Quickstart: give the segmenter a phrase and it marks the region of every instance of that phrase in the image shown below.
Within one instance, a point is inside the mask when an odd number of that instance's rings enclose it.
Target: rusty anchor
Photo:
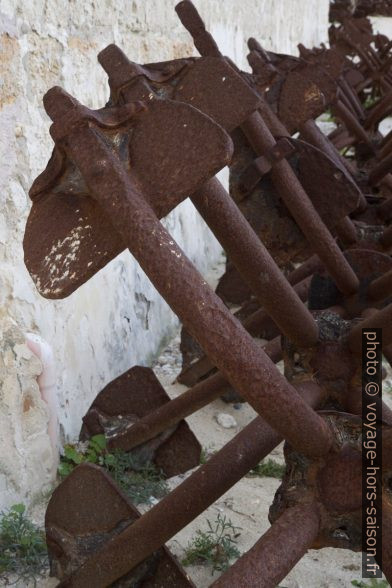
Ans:
[[[295,410],[305,411],[304,420],[309,419],[318,430],[320,423],[315,413],[306,406],[295,391],[290,389],[273,364],[207,285],[164,229],[150,206],[137,189],[119,154],[103,140],[103,116],[84,108],[60,89],[54,89],[45,96],[45,106],[55,121],[51,133],[69,155],[70,165],[79,168],[83,181],[83,195],[80,199],[91,200],[104,211],[111,223],[112,232],[116,230],[127,244],[149,277],[177,314],[187,328],[238,392],[265,416],[269,413],[270,422],[291,438],[290,429],[301,445],[314,444],[315,435],[305,440],[293,423],[289,425],[283,421],[291,421],[289,410],[285,419],[273,409],[267,398],[270,394],[288,396],[287,407],[294,402]],[[198,111],[184,104],[152,101],[147,110],[139,104],[125,107],[128,117],[125,127],[125,142],[128,129],[132,128],[131,158],[136,171],[139,154],[135,147],[139,139],[143,150],[148,148],[148,129],[155,132],[162,124],[161,112],[165,112],[165,125],[170,109],[181,130],[182,140],[178,144],[185,145],[185,138],[191,139],[196,118],[199,132],[201,128],[206,134],[208,125],[213,130],[209,143],[210,149],[219,149],[219,155],[210,153],[208,166],[212,173],[227,162],[231,147],[228,137],[223,130]],[[35,280],[48,281],[50,274],[47,269],[47,254],[40,239],[39,255],[36,261]],[[79,269],[79,282],[90,277],[88,262],[74,264],[68,275],[72,276],[73,267]],[[180,198],[178,189],[172,189],[170,202],[160,202],[161,207],[176,204]],[[326,451],[324,444],[328,445],[328,431],[325,429],[325,438],[309,451]],[[196,175],[196,162],[192,161],[191,154],[196,155],[190,146],[186,163],[192,162],[192,178]],[[260,393],[259,382],[266,381],[267,376],[269,383],[267,397]],[[239,346],[229,354],[229,341],[238,341]],[[198,161],[201,179],[205,181],[205,172]],[[211,320],[217,337],[211,337]],[[27,266],[32,270],[32,260],[27,256]],[[95,125],[93,129],[85,124],[86,119]],[[65,290],[70,286],[66,275]],[[181,120],[180,111],[188,115]],[[186,192],[194,192],[188,184]],[[52,197],[53,192],[47,192],[46,197]],[[125,109],[119,109],[116,114],[123,113]],[[91,216],[86,222],[91,226]],[[150,169],[149,182],[153,179]],[[121,146],[121,138],[117,137],[117,141]],[[33,210],[31,218],[37,218]],[[145,244],[148,234],[148,248]],[[91,255],[91,250],[83,255]],[[202,129],[202,120],[206,126]]]
[[[358,282],[354,274],[343,259],[343,257],[332,236],[321,220],[304,190],[286,160],[282,159],[273,166],[271,176],[277,190],[298,225],[302,230],[314,251],[319,257],[335,280],[343,293],[352,293],[358,288]],[[219,49],[212,37],[206,30],[203,22],[192,3],[188,0],[184,0],[176,6],[176,10],[182,22],[192,36],[196,47],[202,55],[220,55]],[[258,112],[253,112],[241,126],[244,133],[255,152],[260,156],[274,148],[276,142],[264,121]]]
[[[110,105],[96,112],[88,109],[57,87],[45,96],[45,107],[54,122],[51,131],[56,147],[47,169],[36,181],[31,192],[33,203],[24,241],[26,262],[41,293],[53,298],[66,296],[81,285],[127,246],[206,354],[201,372],[215,365],[220,370],[174,400],[169,400],[150,370],[136,366],[112,382],[97,396],[84,419],[81,438],[104,431],[110,447],[118,447],[153,460],[169,475],[191,468],[201,449],[183,419],[218,396],[229,382],[261,415],[142,517],[101,470],[93,465],[79,465],[54,493],[47,510],[46,525],[52,572],[61,579],[60,587],[111,586],[193,586],[163,545],[249,471],[285,438],[286,474],[270,511],[271,529],[213,585],[220,586],[246,585],[273,588],[308,549],[331,545],[360,550],[360,429],[361,425],[360,360],[362,328],[382,327],[386,357],[392,348],[391,259],[385,252],[391,247],[388,200],[372,217],[379,220],[375,228],[358,222],[359,240],[329,264],[314,256],[284,279],[225,191],[211,177],[232,159],[232,144],[225,130],[236,134],[238,125],[243,125],[257,147],[259,172],[273,175],[286,160],[300,155],[300,147],[292,151],[289,143],[276,142],[267,125],[284,126],[249,92],[249,112],[241,112],[232,128],[233,99],[245,91],[240,73],[221,57],[215,43],[189,2],[182,2],[179,10],[195,37],[197,48],[212,57],[144,66],[130,65],[117,48],[110,47],[111,59],[118,59],[108,70],[112,93]],[[240,247],[256,252],[259,268],[285,290],[274,313],[267,296],[253,287],[263,308],[249,305],[243,326],[208,287],[158,220],[189,195],[209,194],[222,208],[210,205],[206,215],[245,276],[250,258],[241,266]],[[390,497],[392,412],[382,403],[383,431],[382,499],[384,508],[383,571],[391,582],[392,513]],[[232,94],[227,93],[221,121],[216,103],[203,90],[205,71],[210,67],[212,81],[218,70],[233,78]],[[173,80],[182,79],[189,92],[182,95],[161,96]],[[281,313],[286,301],[294,300],[299,312],[291,321]],[[353,192],[341,193],[341,210],[352,215]],[[268,329],[272,338],[262,349],[250,336]],[[302,61],[277,57],[270,60],[295,71]],[[307,319],[306,344],[296,331],[301,313]],[[219,212],[233,231],[230,239],[216,223]],[[157,129],[161,137],[159,155],[151,161]],[[270,147],[261,149],[264,127],[271,135]],[[272,364],[283,356],[286,378]],[[355,287],[341,288],[343,274],[348,285],[354,275]],[[197,110],[189,105],[199,87]],[[314,156],[313,174],[324,159]],[[309,297],[311,313],[300,303]],[[355,111],[354,95],[345,94]],[[321,222],[322,203],[315,204]],[[56,222],[47,226],[48,213]],[[330,170],[337,166],[332,157]]]

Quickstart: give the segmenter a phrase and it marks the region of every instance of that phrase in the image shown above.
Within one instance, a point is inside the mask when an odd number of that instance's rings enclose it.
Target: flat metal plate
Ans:
[[[330,230],[334,229],[337,223],[350,213],[357,209],[361,201],[362,195],[359,189],[343,166],[337,166],[336,162],[323,152],[307,142],[296,139],[289,139],[296,149],[296,153],[288,158],[297,174],[301,184],[312,201],[314,206],[324,222]]]
[[[52,575],[63,581],[73,573],[95,552],[107,542],[140,517],[139,513],[108,475],[100,467],[86,463],[77,467],[54,491],[47,508],[45,519],[46,536]],[[167,549],[163,547],[157,551],[111,586],[119,588],[130,588],[135,585],[152,588],[190,588],[194,585]],[[96,576],[91,577],[89,586],[94,586],[99,576],[99,570],[96,570]],[[126,559],[126,551],[122,556]]]
[[[112,226],[93,199],[73,161],[63,151],[56,147],[47,168],[35,181],[30,191],[33,205],[27,222],[24,239],[25,264],[42,296],[53,299],[66,297],[89,279],[125,248]],[[208,117],[191,106],[171,101],[151,100],[145,113],[129,120],[116,129],[99,127],[97,131],[122,160],[136,183],[159,217],[165,216],[178,204],[229,162],[232,154],[232,144],[228,135]]]
[[[99,393],[83,418],[83,425],[80,435],[80,440],[85,440],[94,435],[104,433],[110,436],[130,425],[171,400],[150,367],[135,366],[111,382]],[[201,445],[185,421],[181,420],[178,426],[167,431],[131,451],[140,461],[152,461],[169,477],[183,473],[200,465]]]
[[[309,64],[299,67],[285,75],[284,81],[280,88],[280,93],[278,101],[278,115],[280,119],[292,135],[302,124],[311,119],[315,119],[323,113],[333,99],[336,93],[336,81],[328,76],[329,75],[318,66]]]
[[[209,116],[229,132],[240,125],[248,116],[258,108],[260,101],[259,96],[246,81],[244,77],[228,61],[225,57],[210,57],[193,58],[143,65],[130,61],[119,47],[111,44],[99,54],[99,60],[109,77],[109,84],[112,90],[111,97],[112,104],[147,99],[151,94],[187,103],[193,106]]]

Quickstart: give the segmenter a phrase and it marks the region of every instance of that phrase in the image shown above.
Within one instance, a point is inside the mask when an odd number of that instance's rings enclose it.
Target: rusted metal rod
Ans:
[[[318,338],[318,327],[313,317],[294,290],[289,284],[265,247],[231,198],[218,180],[214,178],[204,184],[202,188],[192,195],[191,199],[195,206],[227,253],[230,259],[251,289],[257,296],[260,302],[282,332],[300,347],[308,347],[314,345]]]
[[[190,389],[160,407],[134,423],[122,429],[120,433],[108,437],[108,445],[112,448],[122,449],[127,451],[151,439],[160,433],[175,425],[183,419],[199,410],[217,398],[222,394],[222,389],[227,385],[227,381],[221,373],[217,372],[198,383]],[[280,336],[263,346],[264,352],[270,357],[272,361],[276,361],[274,355],[281,356],[280,347]]]
[[[359,282],[354,272],[347,262],[328,229],[322,221],[289,164],[285,159],[274,165],[271,171],[272,178],[279,194],[312,247],[335,282],[339,290],[346,295],[354,293],[359,288]],[[253,113],[242,126],[242,127],[250,143],[259,155],[273,147],[275,141],[261,117],[258,113]]]
[[[250,550],[239,559],[221,576],[210,586],[217,588],[231,588],[235,586],[251,588],[275,588],[307,551],[317,537],[320,529],[320,511],[317,502],[312,502],[294,506],[286,510]]]
[[[357,239],[357,234],[355,226],[350,217],[347,216],[341,220],[336,226],[336,232],[342,244],[346,247],[353,244],[357,242],[358,238]]]
[[[385,136],[384,140],[380,142],[379,147],[379,149],[377,155],[380,160],[382,160],[390,154],[392,150],[392,133],[390,132]]]
[[[392,270],[385,274],[375,280],[369,285],[368,294],[371,300],[382,300],[392,295]]]
[[[298,120],[298,129],[302,138],[322,151],[336,163],[337,167],[343,166],[353,176],[355,172],[353,167],[348,160],[341,155],[334,145],[321,131],[317,124],[312,118],[302,123]],[[287,136],[291,136],[267,102],[263,100],[259,109],[259,111],[274,137]],[[265,58],[263,58],[264,52],[253,50],[248,56],[248,60],[255,74],[263,72],[266,66]],[[361,207],[367,207],[366,201],[358,187],[358,205]],[[355,233],[355,229],[351,233],[351,238]],[[247,45],[251,46],[250,41]]]
[[[204,184],[190,199],[213,232],[236,268],[257,298],[284,334],[298,346],[306,347],[314,345],[318,338],[318,327],[311,314],[295,293],[265,247],[220,182],[215,177]],[[141,73],[137,70],[137,65],[129,61],[122,51],[113,44],[99,54],[100,63],[112,80],[113,76],[119,86]],[[132,89],[124,86],[121,94],[126,99]]]
[[[358,141],[365,143],[374,153],[374,148],[366,132],[356,118],[340,100],[339,100],[334,104],[333,109],[334,113],[339,117],[347,128],[354,136]]]
[[[378,215],[380,219],[386,222],[387,222],[392,219],[392,198],[389,198],[381,204],[376,207],[376,210]],[[387,176],[385,176],[382,181],[387,177]],[[389,178],[389,173],[388,175]]]
[[[372,128],[378,125],[382,119],[386,118],[391,113],[392,109],[392,93],[388,93],[388,94],[382,97],[372,109],[368,113],[365,121],[364,122],[364,128],[368,129]]]
[[[351,106],[358,118],[360,120],[364,118],[364,111],[362,107],[361,101],[359,100],[358,95],[348,83],[343,75],[338,80],[339,89],[343,92],[350,102]]]
[[[294,270],[290,272],[287,278],[290,284],[295,285],[302,281],[306,278],[313,275],[314,273],[322,268],[322,264],[320,260],[316,255],[312,255],[302,263]]]
[[[315,252],[320,258],[341,292],[348,295],[353,293],[359,288],[359,282],[354,272],[345,259],[329,231],[320,218],[286,159],[275,164],[272,170],[272,178],[278,192]],[[175,8],[180,20],[193,37],[195,45],[201,55],[221,55],[217,46],[211,35],[206,30],[204,24],[192,3],[188,0],[183,0]],[[276,141],[258,112],[254,112],[241,126],[244,132],[257,155],[261,156],[276,145]]]
[[[346,109],[350,114],[352,116],[357,119],[357,114],[351,102],[345,92],[344,92],[339,88],[337,92],[337,97],[341,103]]]
[[[382,334],[383,346],[387,346],[392,343],[392,304],[389,305],[356,324],[350,331],[348,340],[350,349],[354,353],[361,353],[362,345],[362,329],[369,329],[382,328]]]
[[[105,545],[91,557],[60,587],[85,588],[92,585],[96,588],[105,588],[133,568],[182,529],[226,492],[263,459],[283,440],[261,417],[257,417],[194,473],[140,518]],[[323,398],[323,391],[312,382],[303,382],[301,394],[316,408]]]
[[[275,323],[271,323],[271,319],[264,309],[259,309],[247,317],[242,321],[243,327],[254,337],[260,337],[265,329],[274,334],[279,332],[277,328],[273,328]],[[209,373],[215,367],[209,358],[204,355],[195,361],[184,370],[178,378],[178,381],[189,386],[195,384],[199,379]],[[308,298],[309,289],[311,281],[311,276],[294,285],[294,289],[297,293],[300,299],[305,302]],[[282,358],[275,353],[274,360],[278,361]]]
[[[310,119],[302,124],[299,129],[301,136],[307,141],[320,149],[334,161],[335,161],[337,165],[344,165],[347,170],[350,174],[354,173],[353,167],[348,160],[341,155],[334,145],[322,132],[313,119]],[[362,194],[361,205],[366,204],[366,200]]]
[[[55,123],[51,129],[52,137],[66,141],[67,149],[94,197],[110,219],[114,227],[157,289],[174,310],[189,332],[199,343],[235,389],[279,432],[303,453],[321,455],[327,452],[332,442],[331,431],[322,419],[308,406],[280,373],[276,367],[210,288],[159,221],[153,210],[138,190],[131,177],[113,151],[103,142],[95,128],[88,127],[82,122],[87,110],[59,88],[54,88],[47,93],[44,99],[46,111]],[[67,115],[76,120],[79,115],[79,124],[67,125]],[[297,425],[299,419],[303,423],[300,431]]]
[[[391,153],[386,157],[375,167],[371,171],[369,175],[369,183],[372,185],[377,185],[384,177],[384,176],[392,171],[392,153]]]

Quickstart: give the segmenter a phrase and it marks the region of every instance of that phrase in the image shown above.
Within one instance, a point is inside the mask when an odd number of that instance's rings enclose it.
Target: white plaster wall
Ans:
[[[386,35],[388,38],[392,38],[392,17],[378,16],[371,16],[370,19],[372,23],[373,29],[374,32]]]
[[[32,181],[45,166],[53,146],[48,133],[49,121],[42,108],[42,96],[52,85],[60,85],[89,107],[97,108],[104,105],[108,97],[106,77],[96,60],[97,53],[112,41],[121,46],[132,60],[142,62],[160,61],[194,54],[193,43],[174,12],[175,0],[29,0],[0,0],[0,369],[0,509],[19,500],[31,500],[52,480],[53,459],[47,434],[48,412],[34,382],[40,370],[36,360],[23,344],[23,332],[37,333],[52,345],[56,374],[56,395],[63,438],[74,439],[78,434],[81,417],[99,390],[109,381],[136,363],[147,364],[178,324],[175,317],[128,253],[124,253],[65,301],[47,301],[38,295],[23,263],[22,238],[30,203],[27,193]],[[327,39],[328,0],[196,0],[196,4],[222,49],[242,66],[246,65],[246,38],[255,35],[267,48],[293,53],[299,41],[312,46]],[[216,261],[222,251],[190,203],[183,203],[164,223],[203,273]],[[26,390],[30,390],[33,401],[25,402]]]

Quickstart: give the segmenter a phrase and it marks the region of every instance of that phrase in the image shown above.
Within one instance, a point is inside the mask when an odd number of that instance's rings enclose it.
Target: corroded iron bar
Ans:
[[[318,341],[318,327],[313,317],[294,290],[289,284],[267,250],[236,205],[218,180],[214,177],[205,184],[195,193],[190,197],[193,203],[227,253],[230,259],[265,309],[285,336],[300,347],[310,347]]]
[[[219,578],[211,586],[215,588],[231,588],[235,586],[243,586],[249,588],[275,588],[285,577],[306,552],[317,537],[320,527],[320,517],[319,506],[314,502],[297,505],[286,510],[250,550],[239,559]]]
[[[337,97],[341,103],[354,118],[357,118],[357,114],[352,105],[347,95],[339,88],[337,92]]]
[[[378,125],[382,119],[386,117],[391,114],[392,108],[392,93],[388,93],[388,94],[382,97],[373,108],[369,111],[364,124],[365,129],[369,129],[374,127]]]
[[[369,329],[382,328],[382,334],[383,346],[387,346],[392,343],[392,303],[384,308],[375,313],[356,324],[350,331],[348,340],[350,349],[354,353],[361,353],[362,345],[362,329]]]
[[[280,196],[308,240],[311,246],[320,258],[341,292],[348,295],[353,293],[359,288],[359,282],[354,272],[345,259],[329,231],[319,216],[312,203],[286,159],[275,164],[271,172],[273,181]],[[211,35],[206,31],[204,24],[193,4],[188,0],[183,0],[175,8],[180,20],[194,38],[196,47],[202,56],[209,55]],[[255,112],[240,126],[244,132],[257,155],[262,156],[276,145],[276,141],[258,112]],[[214,43],[214,56],[217,49],[216,43]]]
[[[379,218],[386,222],[392,219],[392,198],[389,198],[381,204],[376,207],[377,215],[378,213]],[[382,181],[383,181],[387,178],[385,177],[390,177],[389,173],[388,176],[385,176]]]
[[[369,183],[372,185],[376,185],[384,178],[386,174],[390,173],[392,170],[392,153],[391,153],[386,157],[375,167],[371,171],[369,175]]]
[[[333,109],[334,113],[340,118],[350,133],[352,133],[357,140],[364,143],[369,146],[369,148],[374,152],[374,148],[366,132],[349,109],[339,100],[334,104]]]
[[[264,309],[259,309],[247,317],[242,321],[243,327],[254,337],[260,337],[265,329],[272,333],[270,336],[278,335],[279,331],[272,321],[270,317]],[[209,373],[215,366],[207,356],[203,355],[184,370],[178,378],[178,381],[189,386],[194,384],[202,377]],[[302,301],[307,302],[311,280],[311,276],[294,285],[294,289]],[[282,358],[280,354],[279,358],[275,353],[273,361],[278,361]]]
[[[236,390],[279,432],[304,454],[321,455],[328,452],[332,442],[331,431],[325,423],[302,399],[271,361],[208,285],[159,221],[155,213],[139,191],[118,157],[101,139],[96,129],[80,124],[66,125],[67,115],[71,110],[74,117],[82,115],[82,122],[86,111],[73,99],[59,88],[54,88],[47,93],[44,99],[45,108],[52,120],[56,121],[51,130],[53,136],[66,142],[67,149],[94,197],[110,219],[112,224],[159,292],[176,313],[185,326]],[[300,420],[303,425],[299,431],[297,424]]]
[[[342,164],[350,174],[354,175],[355,171],[351,163],[346,158],[341,155],[334,145],[322,132],[313,119],[310,119],[301,125],[299,131],[302,137],[308,142],[317,147],[332,159],[337,165]],[[359,198],[359,203],[362,207],[367,205],[365,197],[362,194]]]
[[[222,394],[222,388],[227,385],[227,381],[221,373],[217,372],[197,384],[191,388],[134,423],[123,429],[120,433],[108,438],[108,447],[122,449],[127,451],[151,439],[160,433],[175,425],[184,418],[199,410],[217,398]],[[275,356],[281,357],[280,340],[280,336],[263,346],[264,352],[275,362]]]
[[[220,497],[261,461],[283,440],[261,417],[257,417],[194,473],[134,523],[105,545],[86,561],[61,587],[84,588],[91,585],[95,588],[105,588],[133,568],[187,525]],[[322,401],[323,391],[311,381],[302,385],[302,394],[315,408]]]
[[[288,278],[287,278],[290,284],[295,285],[302,281],[306,278],[313,275],[314,273],[322,268],[322,264],[319,258],[315,254],[303,262],[299,267],[289,273]]]
[[[368,293],[371,300],[382,300],[392,295],[392,270],[373,281],[369,286]]]
[[[341,220],[336,226],[336,231],[337,235],[341,242],[345,247],[352,245],[357,242],[358,238],[357,239],[357,234],[355,226],[350,217],[347,216]]]
[[[308,347],[314,345],[318,338],[318,327],[311,314],[290,286],[279,268],[244,216],[233,202],[230,196],[219,181],[214,178],[204,184],[191,198],[193,203],[221,244],[231,261],[262,305],[283,333],[299,347]],[[100,53],[99,60],[110,78],[114,76],[117,85],[138,75],[137,65],[129,61],[122,51],[114,45],[110,45],[107,49]],[[132,94],[132,89],[125,86],[121,92],[125,100]]]
[[[380,160],[384,159],[387,156],[391,153],[392,149],[392,135],[390,131],[384,138],[380,143],[379,145],[379,149],[377,155]]]
[[[348,83],[343,75],[339,79],[338,83],[341,91],[345,94],[349,101],[359,120],[361,120],[364,116],[364,112],[360,101],[358,95]]]
[[[322,132],[316,123],[313,119],[310,119],[299,125],[298,128],[302,138],[322,151],[339,167],[343,165],[352,176],[355,174],[355,170],[348,160],[341,155],[334,145]],[[287,130],[266,100],[262,100],[259,111],[271,132],[274,137],[291,136]],[[259,51],[251,51],[247,58],[255,74],[264,70],[266,63],[261,55]],[[358,205],[362,208],[368,206],[365,199],[358,188]]]
[[[271,171],[271,176],[279,194],[309,242],[311,247],[318,256],[342,293],[348,295],[357,291],[359,284],[358,279],[337,245],[330,232],[322,221],[309,198],[289,164],[285,159],[274,165]],[[249,141],[255,150],[260,155],[274,146],[275,141],[261,117],[258,113],[253,113],[242,126]]]

